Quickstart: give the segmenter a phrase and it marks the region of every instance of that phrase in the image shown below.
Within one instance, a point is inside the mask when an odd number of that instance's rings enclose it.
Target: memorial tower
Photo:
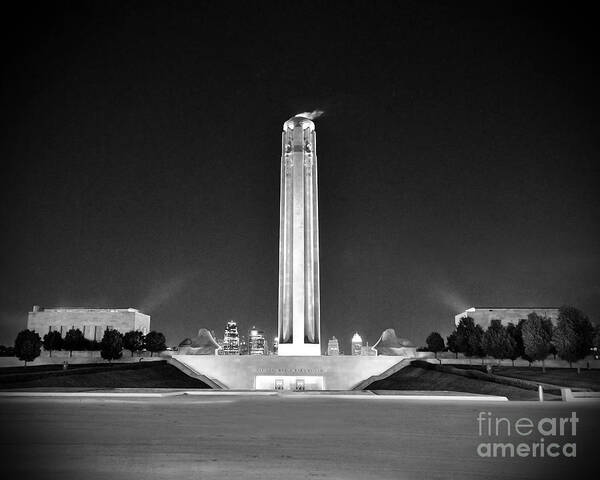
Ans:
[[[278,307],[278,355],[321,355],[320,338],[319,238],[316,139],[315,126],[312,120],[302,116],[295,116],[284,123],[282,139],[280,205],[279,282]]]

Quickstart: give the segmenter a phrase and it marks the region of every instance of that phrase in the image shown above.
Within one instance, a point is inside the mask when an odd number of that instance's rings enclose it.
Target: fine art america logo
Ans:
[[[575,412],[571,412],[570,417],[547,417],[535,420],[526,417],[520,418],[515,421],[505,417],[497,417],[490,412],[479,412],[477,419],[479,440],[488,440],[478,444],[477,449],[478,457],[576,457],[576,446],[575,439],[579,420]],[[499,437],[508,439],[504,442],[498,442]]]

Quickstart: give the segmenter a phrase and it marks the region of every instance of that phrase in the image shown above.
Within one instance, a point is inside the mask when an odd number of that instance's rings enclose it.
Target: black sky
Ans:
[[[0,301],[0,343],[11,343],[33,304],[47,306],[137,307],[152,315],[152,324],[174,344],[205,326],[221,334],[226,320],[235,318],[243,331],[255,325],[275,333],[277,310],[280,133],[282,123],[296,112],[321,108],[327,113],[317,121],[319,167],[323,338],[335,335],[347,344],[356,329],[371,342],[388,326],[421,345],[429,331],[450,332],[453,316],[468,306],[578,305],[595,321],[600,317],[599,174],[598,70],[593,15],[582,6],[551,10],[546,4],[434,2],[245,3],[122,2],[56,2],[40,9],[32,4],[6,11],[3,22],[2,125],[2,253]]]

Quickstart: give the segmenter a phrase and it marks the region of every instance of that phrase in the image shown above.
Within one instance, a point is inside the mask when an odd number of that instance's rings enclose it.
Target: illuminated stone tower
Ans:
[[[279,293],[278,300],[278,355],[321,355],[320,338],[319,247],[316,140],[315,125],[310,119],[297,115],[283,124],[282,145],[280,203]]]

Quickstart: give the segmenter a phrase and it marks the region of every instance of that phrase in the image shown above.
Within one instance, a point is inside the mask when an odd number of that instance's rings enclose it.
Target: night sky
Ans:
[[[2,231],[0,307],[0,343],[11,344],[33,306],[135,307],[152,316],[152,327],[165,333],[170,346],[206,327],[222,335],[226,320],[235,319],[244,333],[254,324],[273,336],[277,325],[279,174],[282,123],[297,112],[322,108],[326,113],[316,121],[319,174],[322,338],[337,335],[346,351],[355,329],[372,344],[386,327],[422,346],[432,329],[448,335],[455,314],[470,306],[578,306],[596,322],[600,317],[599,82],[595,17],[582,6],[550,10],[548,4],[435,2],[246,3],[120,2],[55,2],[42,8],[25,5],[4,11],[2,34]]]

